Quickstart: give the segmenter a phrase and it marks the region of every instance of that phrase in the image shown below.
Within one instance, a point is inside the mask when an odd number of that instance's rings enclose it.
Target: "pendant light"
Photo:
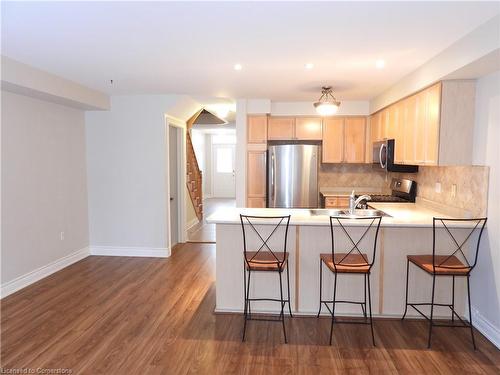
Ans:
[[[314,103],[314,107],[316,108],[317,113],[323,116],[332,116],[337,112],[340,105],[340,101],[338,101],[333,95],[331,86],[323,86],[322,89],[322,94],[317,102]]]

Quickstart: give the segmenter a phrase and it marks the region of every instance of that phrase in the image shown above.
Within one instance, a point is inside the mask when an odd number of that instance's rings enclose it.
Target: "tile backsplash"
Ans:
[[[320,189],[325,188],[334,188],[338,187],[355,188],[365,187],[380,188],[381,193],[387,193],[390,180],[386,180],[386,174],[379,172],[373,170],[371,164],[321,164],[319,172],[319,185]]]
[[[439,167],[425,166],[419,168],[419,172],[415,174],[402,174],[396,173],[390,174],[396,177],[401,177],[415,180],[418,183],[417,196],[427,200],[468,211],[475,217],[486,215],[487,210],[489,172],[489,167],[485,166],[445,166]],[[436,192],[436,183],[440,183],[441,187],[441,192]],[[455,196],[452,195],[453,185],[457,186]]]
[[[321,164],[319,172],[319,189],[341,187],[352,188],[371,187],[379,190],[384,194],[390,194],[390,182],[392,177],[407,178],[418,182],[417,196],[423,199],[470,212],[471,216],[486,216],[487,210],[489,167],[483,166],[444,166],[440,167],[424,166],[419,168],[419,172],[414,174],[392,173],[387,174],[382,172],[372,170],[372,166],[365,164]],[[436,182],[441,184],[441,193],[436,192]],[[455,197],[452,193],[453,185],[456,185]]]

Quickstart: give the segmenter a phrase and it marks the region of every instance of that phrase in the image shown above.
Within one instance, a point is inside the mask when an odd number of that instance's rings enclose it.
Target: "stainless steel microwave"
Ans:
[[[386,140],[374,142],[373,145],[373,168],[377,170],[389,172],[400,172],[413,173],[418,172],[418,166],[413,165],[399,164],[394,163],[395,139],[386,139]]]

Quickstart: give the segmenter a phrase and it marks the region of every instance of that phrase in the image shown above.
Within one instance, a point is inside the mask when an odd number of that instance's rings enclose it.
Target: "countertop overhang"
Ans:
[[[226,208],[218,211],[211,215],[206,219],[207,223],[222,224],[240,224],[240,214],[259,216],[280,216],[291,215],[290,221],[290,225],[309,226],[321,226],[330,225],[329,215],[312,215],[309,209],[258,208]],[[381,227],[432,227],[434,217],[445,218],[453,218],[443,213],[436,211],[423,205],[414,203],[370,203],[371,207],[385,212],[392,217],[383,217],[381,223]],[[469,228],[474,227],[468,222],[451,222],[446,226]],[[366,221],[349,220],[346,218],[345,225],[349,226],[366,225]]]

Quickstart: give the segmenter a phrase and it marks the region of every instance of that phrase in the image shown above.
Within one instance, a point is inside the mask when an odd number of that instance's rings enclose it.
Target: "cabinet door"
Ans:
[[[403,159],[405,164],[416,164],[415,151],[415,138],[416,116],[416,96],[414,95],[404,101],[404,110],[403,120],[405,125],[404,128],[404,150]]]
[[[426,108],[425,131],[425,143],[426,147],[425,152],[425,165],[438,165],[438,159],[439,137],[440,115],[441,89],[441,84],[436,84],[426,90]]]
[[[295,118],[295,138],[299,140],[322,140],[322,118]]]
[[[340,163],[343,161],[344,149],[344,118],[328,118],[324,120],[323,129],[322,158],[322,163]]]
[[[267,115],[260,115],[258,116],[248,116],[247,121],[247,143],[267,143]]]
[[[337,198],[334,196],[330,196],[325,198],[325,208],[336,208],[337,206]]]
[[[253,198],[247,198],[247,207],[252,208],[265,208],[266,206],[266,199],[264,198],[255,197]]]
[[[392,115],[393,137],[395,140],[395,162],[400,164],[404,162],[404,128],[405,124],[403,120],[404,110],[404,101],[397,102],[393,106]]]
[[[423,91],[415,95],[416,104],[415,109],[415,128],[413,133],[415,138],[415,164],[419,165],[423,165],[425,162],[426,147],[425,140],[426,116],[427,112],[427,92]]]
[[[340,208],[348,208],[349,206],[349,197],[347,196],[341,196],[337,197],[337,207]]]
[[[379,140],[387,139],[388,138],[389,116],[389,108],[384,108],[380,113],[380,117],[379,136]]]
[[[295,120],[294,118],[278,117],[270,117],[268,123],[268,140],[289,140],[294,139],[294,130]]]
[[[370,135],[371,143],[375,142],[380,140],[380,112],[376,113],[370,117]]]
[[[345,119],[345,123],[344,130],[345,134],[344,139],[344,145],[345,149],[344,154],[344,161],[348,163],[363,163],[365,162],[366,122],[364,117],[350,117]]]
[[[266,151],[247,151],[247,198],[257,197],[266,198]]]

